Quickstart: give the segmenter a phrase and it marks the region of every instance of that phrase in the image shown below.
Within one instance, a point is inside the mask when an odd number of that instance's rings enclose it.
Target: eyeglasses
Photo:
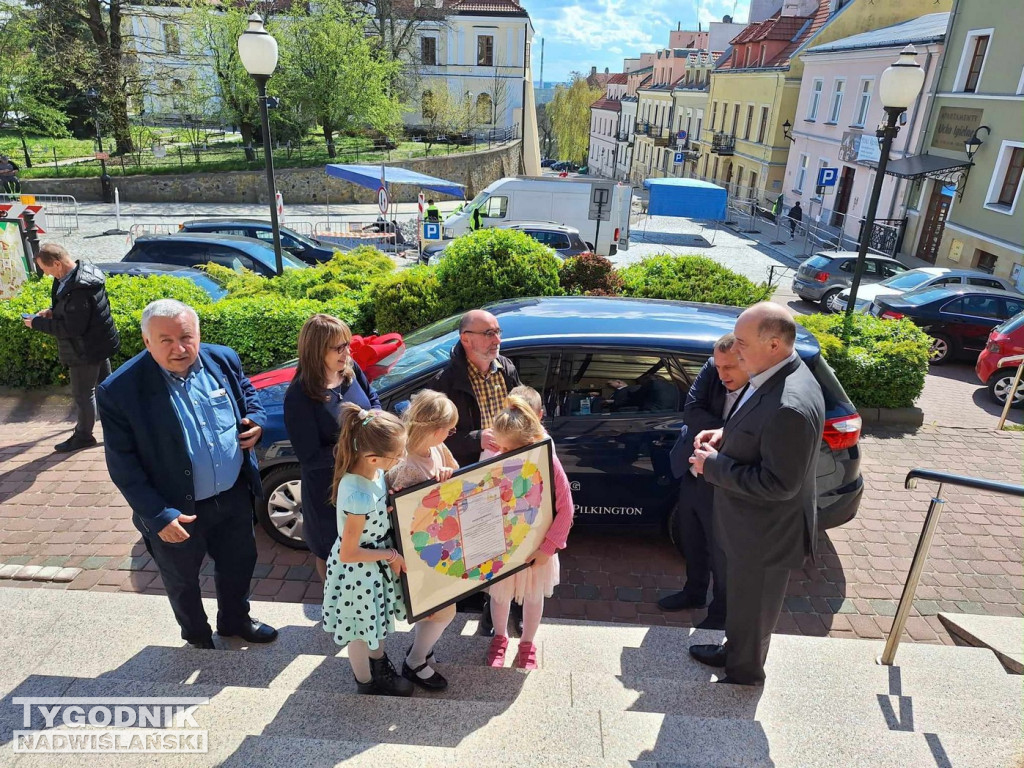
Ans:
[[[478,331],[466,330],[465,333],[475,334],[484,336],[489,339],[502,338],[502,330],[500,329],[489,329],[485,331]]]
[[[350,347],[350,342],[344,342],[344,343],[334,346],[329,347],[329,350],[335,352],[336,354],[340,354],[346,351]]]

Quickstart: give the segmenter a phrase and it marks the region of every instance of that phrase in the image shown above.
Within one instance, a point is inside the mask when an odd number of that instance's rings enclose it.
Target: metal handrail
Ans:
[[[928,554],[941,509],[946,502],[942,497],[942,485],[947,484],[988,492],[1024,498],[1024,486],[932,470],[918,468],[910,471],[905,477],[906,489],[915,489],[919,479],[938,483],[938,487],[931,501],[890,631],[882,654],[878,661],[881,665],[892,666],[905,625],[913,605],[913,601]]]

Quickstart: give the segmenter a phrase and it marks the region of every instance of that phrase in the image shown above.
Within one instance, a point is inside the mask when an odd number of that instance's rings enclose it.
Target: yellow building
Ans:
[[[751,23],[731,41],[731,47],[719,61],[712,74],[705,120],[699,146],[698,176],[726,186],[733,196],[752,199],[769,208],[783,191],[783,183],[790,143],[782,124],[795,122],[803,65],[799,55],[808,45],[818,45],[934,12],[949,10],[953,0],[907,0],[880,3],[867,0],[775,0],[774,4],[757,3],[759,12],[776,9],[763,20]]]

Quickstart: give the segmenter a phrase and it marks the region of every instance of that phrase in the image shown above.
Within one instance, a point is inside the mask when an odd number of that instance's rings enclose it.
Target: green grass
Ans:
[[[47,162],[51,163],[51,171],[55,153],[58,160],[70,158],[91,156],[94,152],[94,141],[69,138],[56,139],[44,136],[28,135],[26,141],[34,165],[41,165]],[[0,153],[8,155],[20,166],[25,167],[24,156],[20,137],[16,132],[9,129],[1,129],[0,134]]]

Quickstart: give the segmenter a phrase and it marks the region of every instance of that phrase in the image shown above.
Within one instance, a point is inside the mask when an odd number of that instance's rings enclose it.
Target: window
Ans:
[[[744,139],[749,140],[751,134],[754,117],[754,106],[749,104],[747,112]]]
[[[426,36],[420,38],[421,56],[421,64],[433,66],[437,64],[437,38]]]
[[[483,211],[483,215],[488,218],[504,218],[506,215],[508,199],[507,196],[494,196],[489,198]]]
[[[977,90],[985,58],[990,37],[987,35],[979,35],[973,39],[973,47],[966,80],[963,91],[972,93]]]
[[[861,81],[856,114],[853,125],[859,127],[863,127],[866,121],[870,104],[873,81],[869,79]]]
[[[994,272],[998,258],[993,254],[976,248],[974,258],[974,262],[973,266],[979,270],[991,274]]]
[[[712,106],[712,112],[710,122],[710,130],[714,131],[715,127],[717,112],[717,107],[718,103],[715,101]]]
[[[987,194],[985,207],[990,210],[1012,215],[1020,197],[1022,174],[1024,170],[1024,142],[1003,142],[993,173]]]
[[[1005,308],[1003,314],[999,317],[1012,317],[1024,311],[1024,302],[1017,300],[1004,298],[1003,300]]]
[[[564,250],[570,248],[570,242],[568,237],[565,233],[542,230],[524,230],[524,232],[542,244],[556,250]]]
[[[968,285],[986,287],[998,289],[1005,289],[1004,285],[996,279],[992,278],[979,278],[969,277],[967,281]]]
[[[812,85],[807,115],[806,119],[810,121],[815,121],[817,117],[823,85],[823,79],[815,79]]]
[[[801,193],[803,192],[804,184],[809,163],[809,157],[805,154],[801,154],[799,160],[794,188],[796,192]]]
[[[759,66],[764,67],[766,58],[766,44],[762,43],[760,47],[760,55]]]
[[[477,66],[493,66],[493,45],[494,37],[490,35],[482,35],[477,37]]]
[[[509,355],[518,371],[521,381],[526,385],[532,387],[541,393],[546,416],[551,416],[555,414],[555,406],[551,384],[549,377],[552,370],[552,356],[546,352],[523,352],[517,351]],[[557,363],[559,353],[555,353],[554,359]]]
[[[969,316],[999,319],[1002,311],[1001,301],[999,297],[989,296],[963,296],[962,313]]]
[[[165,51],[169,54],[180,54],[180,42],[178,28],[173,24],[163,24],[163,32],[165,40]]]
[[[732,136],[736,136],[738,127],[738,121],[740,113],[740,109],[741,105],[738,103],[734,105],[734,110],[732,124],[730,133]]]
[[[833,124],[838,123],[842,105],[843,97],[845,89],[845,80],[839,78],[835,83],[830,105],[828,122]]]
[[[585,417],[643,412],[671,412],[682,410],[690,379],[672,358],[623,351],[605,352],[589,352],[579,351],[563,357],[557,385],[557,413],[562,416]]]
[[[769,107],[763,106],[761,110],[760,124],[758,134],[758,143],[764,143],[766,137],[769,113]]]

